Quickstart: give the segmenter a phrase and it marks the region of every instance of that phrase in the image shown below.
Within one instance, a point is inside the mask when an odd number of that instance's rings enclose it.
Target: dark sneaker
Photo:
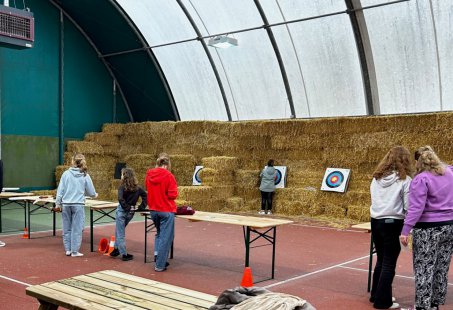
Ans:
[[[108,255],[111,257],[116,257],[120,255],[120,253],[118,249],[116,248]]]
[[[127,255],[122,255],[122,260],[124,261],[128,261],[133,259],[133,255],[129,254],[125,254]]]

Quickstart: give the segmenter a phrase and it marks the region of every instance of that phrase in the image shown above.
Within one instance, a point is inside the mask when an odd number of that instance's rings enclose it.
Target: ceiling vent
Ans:
[[[0,5],[0,45],[20,49],[33,47],[34,39],[34,19],[33,14],[27,10],[21,10],[7,6]]]

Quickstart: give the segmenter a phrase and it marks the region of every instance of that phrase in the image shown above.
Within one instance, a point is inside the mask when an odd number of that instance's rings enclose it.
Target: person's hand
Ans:
[[[400,235],[399,239],[400,239],[401,244],[406,247],[407,245],[408,247],[408,240],[409,240],[408,236]]]
[[[52,207],[52,211],[57,212],[58,213],[62,211],[61,205],[56,205],[53,209]]]

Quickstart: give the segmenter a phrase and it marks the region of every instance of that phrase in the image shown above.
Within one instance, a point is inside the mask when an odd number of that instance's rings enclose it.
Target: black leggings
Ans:
[[[274,192],[265,192],[261,191],[261,210],[266,210],[266,204],[267,206],[267,210],[270,211],[272,210],[272,203]]]

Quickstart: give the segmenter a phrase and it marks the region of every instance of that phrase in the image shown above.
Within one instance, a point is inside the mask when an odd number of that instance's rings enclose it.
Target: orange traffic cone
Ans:
[[[108,251],[109,247],[109,243],[108,239],[104,238],[102,238],[99,243],[98,250],[99,253],[104,253]]]
[[[245,267],[245,268],[242,280],[240,285],[243,287],[252,287],[253,285],[253,281],[251,268],[249,267]]]
[[[26,226],[24,229],[24,232],[22,238],[24,239],[28,239],[29,237],[28,230]]]
[[[114,250],[115,242],[115,238],[116,237],[112,236],[111,237],[108,250],[107,251],[104,255],[108,255]]]

